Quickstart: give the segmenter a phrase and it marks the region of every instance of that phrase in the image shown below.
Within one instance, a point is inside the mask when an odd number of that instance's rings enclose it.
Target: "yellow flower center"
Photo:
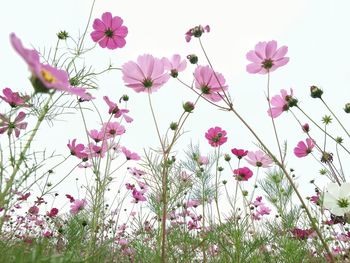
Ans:
[[[54,83],[56,82],[56,78],[48,71],[44,69],[42,69],[41,72],[41,74],[45,81],[47,81],[49,83]]]

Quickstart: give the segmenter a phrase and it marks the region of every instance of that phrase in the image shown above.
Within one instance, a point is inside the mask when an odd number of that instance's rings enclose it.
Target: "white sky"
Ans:
[[[228,0],[215,2],[206,0],[198,1],[164,1],[159,0],[137,1],[109,1],[97,0],[93,16],[100,18],[102,13],[108,11],[123,18],[125,24],[129,29],[126,48],[111,51],[97,47],[85,62],[93,65],[97,71],[104,68],[110,61],[117,67],[130,60],[135,60],[139,54],[150,53],[157,57],[170,56],[177,52],[183,56],[194,52],[199,55],[201,65],[206,63],[195,38],[189,43],[185,42],[184,33],[190,28],[199,24],[211,26],[211,33],[203,35],[203,41],[217,71],[221,72],[225,77],[237,109],[254,126],[259,134],[276,150],[272,134],[271,123],[266,113],[267,105],[264,99],[266,76],[248,74],[245,70],[246,62],[245,55],[259,41],[277,40],[279,45],[288,45],[290,62],[285,66],[272,74],[271,85],[271,94],[277,94],[281,88],[293,88],[302,106],[318,121],[326,112],[322,105],[309,97],[309,85],[317,85],[325,90],[324,97],[348,128],[350,127],[349,117],[342,109],[346,102],[350,102],[349,86],[350,81],[349,52],[350,38],[348,33],[350,2],[345,0],[332,1],[320,0],[304,0],[284,1],[277,0],[253,1]],[[8,41],[10,32],[15,32],[22,40],[27,47],[53,47],[56,42],[56,33],[61,30],[66,30],[73,36],[83,33],[92,1],[82,0],[68,0],[52,1],[42,0],[28,1],[12,0],[3,2],[0,11],[0,88],[8,87],[25,92],[30,92],[29,73],[24,62],[13,50]],[[125,135],[124,145],[141,153],[143,148],[154,147],[158,143],[148,106],[146,94],[137,94],[123,86],[120,72],[114,71],[101,78],[99,91],[93,94],[102,101],[102,96],[107,95],[116,101],[125,92],[130,96],[131,115],[135,120]],[[243,126],[228,113],[222,113],[202,101],[199,105],[187,126],[188,133],[183,137],[177,149],[181,151],[192,140],[200,143],[204,152],[210,149],[204,139],[204,133],[208,128],[218,125],[228,131],[229,140],[223,150],[227,152],[235,146],[255,151],[254,141]],[[181,112],[181,103],[188,100],[194,100],[195,96],[175,81],[171,79],[167,85],[159,90],[153,97],[157,114],[164,132],[170,122],[175,121]],[[312,157],[299,160],[291,153],[297,142],[306,138],[296,125],[290,114],[284,114],[276,120],[281,140],[288,139],[289,145],[289,162],[296,170],[300,185],[318,177]],[[83,135],[83,126],[78,117],[68,116],[65,122],[60,123],[52,128],[44,127],[39,135],[47,137],[43,140],[49,149],[55,147],[59,153],[67,151],[66,144],[69,140]],[[181,78],[190,82],[192,64]],[[335,135],[345,136],[339,128],[334,125]],[[93,124],[98,122],[97,115],[88,120]],[[319,132],[314,138],[321,140],[322,136]],[[107,110],[106,106],[101,102],[102,110]],[[227,172],[226,179],[231,178],[231,173]],[[92,43],[88,35],[87,43]],[[349,174],[349,165],[345,170]],[[349,146],[349,139],[344,142]]]

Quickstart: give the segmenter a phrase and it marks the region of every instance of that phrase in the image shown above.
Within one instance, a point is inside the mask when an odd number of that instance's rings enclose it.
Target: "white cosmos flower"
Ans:
[[[329,183],[327,187],[328,191],[324,193],[324,197],[323,204],[324,207],[330,210],[331,213],[337,216],[342,216],[346,213],[350,212],[350,183],[343,183],[340,187],[338,184],[334,183]]]

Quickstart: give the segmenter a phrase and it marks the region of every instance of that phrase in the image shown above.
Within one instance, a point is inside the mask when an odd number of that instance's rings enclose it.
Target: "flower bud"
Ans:
[[[225,186],[227,184],[227,180],[223,180],[222,182]]]
[[[189,102],[187,102],[183,104],[183,108],[185,112],[189,112],[189,113],[193,111],[195,107],[193,103],[188,101]]]
[[[170,129],[174,131],[178,128],[178,124],[176,122],[172,122],[170,125]]]
[[[128,101],[129,100],[129,96],[125,94],[122,96],[122,100],[124,101]]]
[[[321,97],[323,93],[323,91],[316,86],[311,86],[310,89],[311,94],[310,94],[312,98],[321,98]]]
[[[197,64],[198,62],[198,58],[195,54],[191,54],[187,56],[187,58],[190,62],[192,64]]]
[[[309,125],[310,124],[306,123],[302,126],[302,130],[307,133],[310,131]]]
[[[225,154],[224,156],[224,160],[228,162],[231,160],[231,156],[229,154]]]
[[[63,30],[63,31],[58,32],[57,35],[58,39],[61,40],[66,40],[69,36],[68,32]]]
[[[347,103],[345,106],[344,110],[346,113],[350,113],[350,103]]]
[[[220,166],[220,167],[217,168],[219,172],[221,172],[225,169],[224,168]]]

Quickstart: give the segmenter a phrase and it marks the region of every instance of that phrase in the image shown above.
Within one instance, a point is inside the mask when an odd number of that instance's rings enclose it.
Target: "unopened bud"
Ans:
[[[311,86],[310,89],[311,94],[310,94],[312,98],[321,98],[321,97],[323,93],[323,91],[316,86]]]

